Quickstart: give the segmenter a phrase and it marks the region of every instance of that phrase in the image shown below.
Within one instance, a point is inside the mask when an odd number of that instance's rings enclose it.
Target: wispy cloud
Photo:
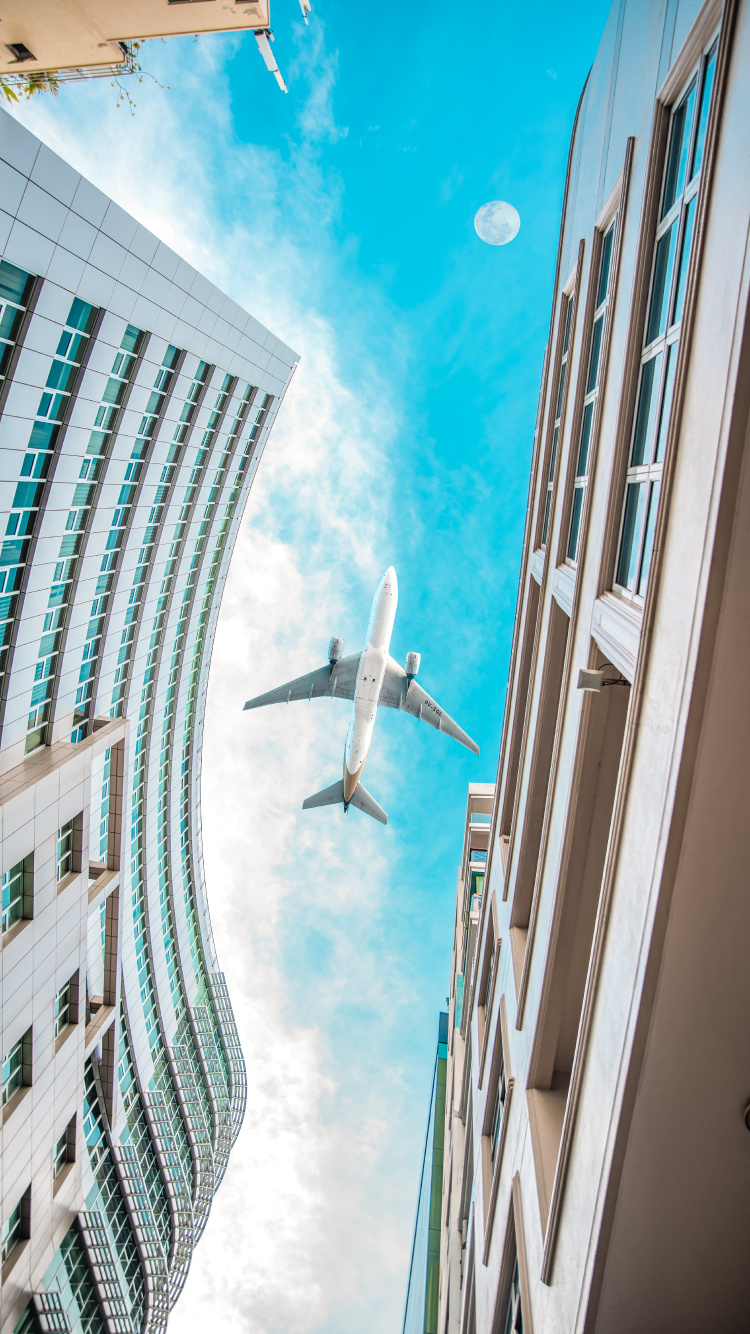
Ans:
[[[143,86],[134,119],[116,110],[108,89],[87,89],[87,101],[66,90],[56,105],[30,104],[17,113],[41,137],[301,352],[302,358],[255,483],[225,592],[212,663],[203,762],[203,821],[208,888],[221,964],[227,973],[248,1065],[248,1117],[171,1325],[176,1334],[196,1334],[211,1325],[256,1334],[379,1333],[397,1322],[416,1182],[382,1170],[404,1153],[398,1118],[405,1094],[404,1070],[387,1056],[393,1027],[414,996],[388,925],[394,902],[381,830],[355,812],[344,822],[338,809],[302,814],[301,799],[339,774],[346,714],[336,702],[242,715],[244,698],[322,662],[330,633],[345,635],[353,648],[363,632],[375,582],[389,560],[390,459],[403,421],[394,385],[384,386],[364,346],[346,348],[346,361],[358,360],[357,385],[343,375],[340,337],[318,299],[332,262],[325,231],[337,213],[337,180],[324,176],[314,145],[344,135],[332,112],[336,67],[319,34],[297,61],[310,90],[299,114],[299,139],[283,152],[237,141],[216,45],[201,41],[177,73],[171,48],[155,49],[150,65],[171,93]],[[317,218],[317,255],[305,240],[305,218]],[[389,742],[382,737],[380,772],[389,777]]]

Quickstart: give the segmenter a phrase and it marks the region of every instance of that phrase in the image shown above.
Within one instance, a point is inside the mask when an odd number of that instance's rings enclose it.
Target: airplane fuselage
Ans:
[[[381,689],[389,656],[389,650],[398,601],[398,585],[394,568],[390,566],[381,579],[374,597],[367,632],[365,645],[358,668],[351,716],[345,744],[343,769],[344,805],[347,808],[360,780],[371,744]]]

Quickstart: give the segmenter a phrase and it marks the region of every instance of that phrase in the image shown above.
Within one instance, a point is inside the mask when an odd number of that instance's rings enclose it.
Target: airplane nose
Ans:
[[[395,569],[393,566],[389,566],[384,575],[382,582],[384,587],[388,587],[392,591],[397,590],[397,578]]]

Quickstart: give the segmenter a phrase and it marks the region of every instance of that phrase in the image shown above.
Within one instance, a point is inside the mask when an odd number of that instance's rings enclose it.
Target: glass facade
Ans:
[[[403,1334],[438,1334],[438,1317],[442,1191],[445,1120],[448,1022],[447,1012],[439,1015],[438,1045],[435,1060],[428,1123],[423,1158],[403,1326]]]
[[[0,468],[7,498],[0,558],[0,770],[29,785],[80,760],[76,778],[54,780],[58,817],[45,847],[25,850],[2,874],[2,931],[16,950],[31,949],[46,912],[62,940],[82,926],[78,964],[51,954],[45,985],[52,999],[33,1024],[46,1030],[32,1078],[31,1031],[3,1047],[3,1104],[27,1082],[31,1109],[44,1061],[58,1056],[74,1086],[65,1096],[55,1074],[60,1113],[46,1147],[50,1175],[75,1220],[40,1273],[22,1271],[20,1297],[5,1285],[0,1304],[13,1300],[13,1328],[162,1332],[181,1289],[244,1116],[247,1092],[245,1065],[225,980],[218,967],[203,881],[200,829],[200,754],[208,670],[220,596],[245,502],[296,356],[163,246],[123,315],[109,308],[109,286],[88,270],[85,293],[60,287],[44,266],[0,260]],[[5,1246],[28,1224],[52,1236],[47,1202],[34,1198],[25,1214],[3,1220]],[[159,243],[111,205],[139,253],[155,254]]]

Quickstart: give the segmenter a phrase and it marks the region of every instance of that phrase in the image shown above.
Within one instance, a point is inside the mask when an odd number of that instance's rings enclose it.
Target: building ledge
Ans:
[[[116,1006],[106,1005],[101,1005],[92,1017],[85,1029],[85,1045],[84,1058],[87,1059],[91,1054],[103,1035],[115,1018]]]
[[[0,778],[0,808],[16,798],[62,768],[68,763],[89,751],[96,755],[110,747],[125,736],[127,724],[125,719],[113,719],[110,724],[98,729],[82,741],[76,744],[66,741],[58,741],[49,746],[40,747]]]

